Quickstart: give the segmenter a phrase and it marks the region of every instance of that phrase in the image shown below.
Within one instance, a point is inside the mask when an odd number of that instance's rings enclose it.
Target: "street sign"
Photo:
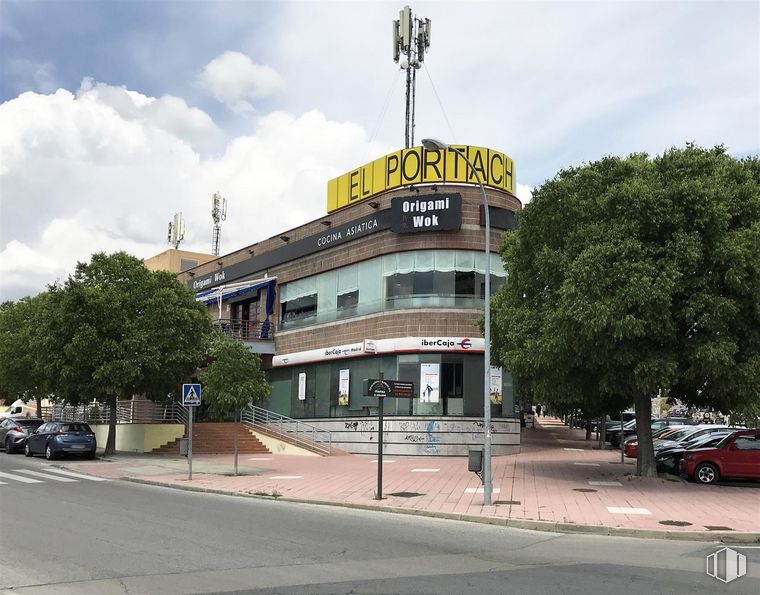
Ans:
[[[367,395],[374,397],[412,398],[414,395],[414,386],[413,382],[393,380],[375,379],[367,379]]]
[[[199,406],[201,403],[201,384],[182,384],[182,402],[183,406]]]

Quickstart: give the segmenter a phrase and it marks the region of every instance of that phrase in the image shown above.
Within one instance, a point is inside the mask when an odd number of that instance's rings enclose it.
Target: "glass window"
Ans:
[[[281,319],[283,329],[317,323],[329,322],[342,317],[368,314],[394,308],[425,307],[446,307],[481,308],[485,293],[485,253],[476,251],[440,250],[418,250],[387,255],[285,284],[280,287]],[[506,280],[503,264],[498,255],[491,255],[491,274],[492,293],[496,293]]]

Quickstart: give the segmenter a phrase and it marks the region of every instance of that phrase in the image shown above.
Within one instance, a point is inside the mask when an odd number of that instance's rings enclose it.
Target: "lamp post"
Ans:
[[[473,164],[461,150],[436,139],[423,139],[422,144],[427,150],[438,151],[450,149],[464,159],[476,177],[483,197],[485,226],[485,317],[484,340],[484,393],[483,397],[484,415],[484,438],[483,467],[484,505],[488,506],[492,505],[491,444],[490,373],[490,274],[491,270],[490,261],[490,217],[487,197],[482,179]]]

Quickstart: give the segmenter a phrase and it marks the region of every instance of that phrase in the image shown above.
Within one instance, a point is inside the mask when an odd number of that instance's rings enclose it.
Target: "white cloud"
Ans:
[[[51,95],[26,93],[0,106],[0,152],[4,156],[0,175],[3,299],[41,291],[45,285],[72,272],[77,260],[87,260],[92,252],[125,250],[144,258],[165,250],[166,226],[174,212],[183,212],[187,226],[185,248],[209,252],[211,235],[210,199],[216,190],[229,200],[228,220],[222,225],[221,250],[226,253],[316,218],[326,211],[326,181],[393,148],[368,142],[364,130],[355,124],[329,121],[321,112],[312,111],[299,116],[277,111],[260,119],[251,134],[230,138],[222,155],[203,157],[186,139],[196,131],[215,128],[206,114],[171,98],[154,99],[125,89],[85,81],[76,95],[62,89]]]
[[[517,185],[516,192],[517,198],[522,202],[523,206],[527,204],[531,201],[533,192],[533,187],[526,185],[518,183]]]
[[[256,64],[246,55],[239,52],[227,51],[215,58],[206,65],[196,79],[196,84],[218,100],[237,112],[244,112],[255,111],[251,100],[278,94],[285,89],[285,82],[276,70],[270,66]]]

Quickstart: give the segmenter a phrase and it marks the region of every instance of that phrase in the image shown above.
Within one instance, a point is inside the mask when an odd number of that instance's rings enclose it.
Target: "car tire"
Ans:
[[[13,447],[12,449],[10,438],[6,438],[5,445],[5,450],[6,454],[12,454],[13,452]]]
[[[45,458],[48,460],[53,460],[55,457],[55,455],[50,446],[51,445],[47,445],[45,451]]]
[[[95,451],[93,451],[91,452],[86,454],[85,457],[87,459],[91,459],[89,460],[95,459],[95,455],[96,455]]]
[[[32,457],[33,455],[28,442],[26,442],[24,448],[24,453],[26,457]]]
[[[698,483],[707,484],[713,484],[717,482],[719,478],[719,473],[717,467],[711,463],[702,463],[696,467],[694,474],[694,478]]]

